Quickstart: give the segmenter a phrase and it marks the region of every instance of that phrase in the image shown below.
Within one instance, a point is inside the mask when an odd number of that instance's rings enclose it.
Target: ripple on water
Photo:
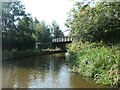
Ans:
[[[67,65],[66,66],[67,61],[66,63],[65,53],[61,53],[63,54],[53,54],[41,56],[26,58],[18,60],[14,60],[14,62],[12,61],[8,63],[6,62],[4,65],[3,69],[5,73],[6,74],[2,76],[5,78],[5,87],[11,87],[20,88],[24,87],[22,88],[88,88],[101,87],[92,80],[91,81],[87,80],[79,75],[80,74],[71,73]]]

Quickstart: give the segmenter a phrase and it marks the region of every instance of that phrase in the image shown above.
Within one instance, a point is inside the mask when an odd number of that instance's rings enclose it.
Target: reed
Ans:
[[[87,43],[89,42],[84,43],[78,42],[79,43],[75,43],[68,46],[68,50],[69,54],[68,61],[72,71],[75,72],[77,72],[84,76],[88,77],[92,77],[97,82],[95,83],[100,83],[106,85],[114,86],[118,86],[119,80],[119,75],[118,73],[119,69],[120,57],[120,53],[119,48],[116,44],[116,46],[108,46],[104,45],[101,43]]]

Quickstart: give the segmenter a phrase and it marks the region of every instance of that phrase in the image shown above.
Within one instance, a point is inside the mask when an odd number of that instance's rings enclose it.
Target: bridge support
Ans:
[[[61,44],[59,43],[55,43],[57,44],[52,44],[52,48],[56,49],[54,48],[60,48],[62,52],[63,51],[66,51],[66,45],[62,43]]]

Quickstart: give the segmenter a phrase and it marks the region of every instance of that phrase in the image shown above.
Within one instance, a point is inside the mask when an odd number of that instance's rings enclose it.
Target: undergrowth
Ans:
[[[83,76],[90,77],[95,78],[93,79],[97,82],[95,83],[100,83],[105,85],[116,86],[118,85],[119,81],[119,76],[118,72],[119,70],[120,54],[119,47],[117,46],[106,46],[101,43],[85,43],[77,42],[79,43],[70,44],[68,47],[69,56],[68,59],[69,64],[73,72],[77,72],[83,75]]]

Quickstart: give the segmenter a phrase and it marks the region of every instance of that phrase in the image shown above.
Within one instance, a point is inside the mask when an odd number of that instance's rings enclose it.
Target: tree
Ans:
[[[38,39],[38,42],[43,43],[50,43],[51,41],[50,33],[50,29],[48,27],[45,23],[44,21],[40,22],[39,23],[37,19],[37,23],[35,19],[35,23],[36,35]]]
[[[100,42],[101,40],[107,43],[118,43],[120,39],[119,35],[120,33],[120,3],[114,2],[98,2],[95,7],[91,7],[89,4],[83,5],[84,4],[79,4],[77,3],[70,14],[70,18],[67,21],[67,26],[71,28],[72,31],[71,34],[77,41],[81,41],[83,42],[87,41],[92,42]]]
[[[63,32],[60,30],[59,25],[55,22],[57,21],[53,21],[52,24],[52,28],[51,28],[53,36],[53,38],[59,38],[64,36]]]
[[[16,25],[17,23],[20,19],[21,18],[24,16],[26,16],[25,12],[24,8],[25,9],[23,5],[19,2],[3,2],[2,5],[2,27],[3,25],[2,30],[2,43],[3,49],[5,49],[12,50],[10,49],[14,48],[14,43],[16,38],[14,37],[16,37],[17,29],[17,25]]]
[[[3,5],[2,10],[2,22],[3,26],[2,33],[2,41],[3,49],[6,49],[11,51],[13,49],[23,50],[28,49],[34,48],[36,43],[36,39],[35,32],[34,23],[32,17],[28,14],[25,13],[25,9],[23,5],[22,6],[21,2],[5,2],[1,5]]]
[[[21,19],[19,18],[23,18],[21,17],[26,16],[25,9],[23,5],[19,2],[2,2],[2,21],[3,29],[1,29],[5,32],[9,31],[10,30],[15,30],[16,28],[16,24],[15,23]]]
[[[18,24],[18,28],[17,39],[17,43],[16,47],[22,49],[27,49],[34,48],[36,44],[37,40],[37,37],[35,35],[35,31],[36,31],[34,27],[34,22],[32,18],[28,17],[25,17],[21,19]]]

